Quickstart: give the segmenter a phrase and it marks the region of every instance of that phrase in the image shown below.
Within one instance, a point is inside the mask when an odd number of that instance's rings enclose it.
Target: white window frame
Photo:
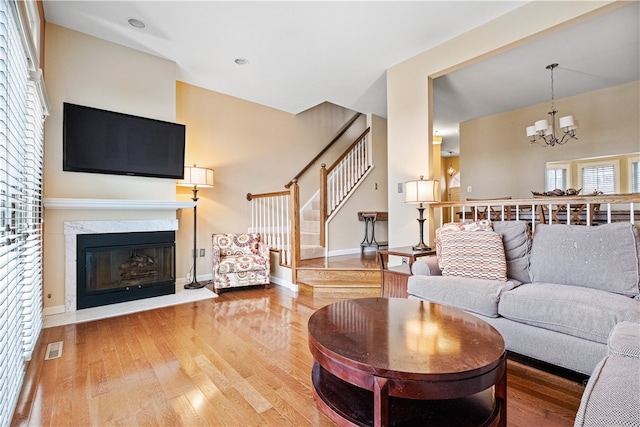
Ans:
[[[585,162],[581,162],[577,164],[578,178],[578,188],[582,188],[582,173],[584,168],[596,167],[603,166],[613,166],[614,174],[614,190],[612,194],[616,194],[620,193],[620,159],[611,159],[609,160],[604,160]]]

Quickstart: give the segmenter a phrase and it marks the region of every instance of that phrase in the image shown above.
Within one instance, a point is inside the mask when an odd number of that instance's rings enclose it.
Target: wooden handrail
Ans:
[[[293,180],[298,180],[308,169],[338,141],[340,137],[344,135],[348,129],[352,126],[359,117],[362,116],[362,113],[356,113],[340,130],[336,136],[305,166],[304,166],[302,170],[291,179],[284,187],[287,188],[295,181]]]
[[[349,153],[370,131],[370,127],[368,127],[361,135],[357,137],[354,141],[342,154],[332,165],[327,168],[327,172],[330,172],[337,167],[337,166]]]
[[[290,192],[285,190],[286,191],[274,192],[257,194],[247,193],[246,197],[249,202],[253,199],[262,198],[274,197],[279,196],[284,196],[289,195]]]

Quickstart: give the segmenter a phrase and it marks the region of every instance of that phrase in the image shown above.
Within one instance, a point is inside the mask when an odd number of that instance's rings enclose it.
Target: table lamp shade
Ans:
[[[440,195],[439,186],[439,182],[435,180],[425,180],[421,178],[420,180],[409,181],[405,182],[405,203],[430,203],[439,201]]]
[[[184,179],[178,180],[177,185],[182,186],[207,187],[214,187],[214,170],[206,168],[196,167],[195,165],[191,167],[186,165],[184,168]]]

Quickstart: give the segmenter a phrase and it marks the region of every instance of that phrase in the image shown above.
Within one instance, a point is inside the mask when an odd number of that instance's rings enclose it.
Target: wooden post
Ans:
[[[325,226],[327,218],[327,174],[328,174],[325,163],[321,163],[320,178],[319,182],[320,186],[320,228],[320,246],[325,247],[326,242],[325,239]]]
[[[290,193],[290,208],[291,212],[290,216],[291,226],[291,258],[292,284],[297,284],[297,266],[300,261],[300,214],[299,191],[299,187],[297,183],[297,179],[294,179],[289,189]]]

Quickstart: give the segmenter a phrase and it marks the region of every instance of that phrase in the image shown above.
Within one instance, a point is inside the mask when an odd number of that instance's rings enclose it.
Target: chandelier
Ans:
[[[550,70],[551,76],[551,109],[548,114],[551,116],[551,125],[545,120],[539,120],[535,122],[533,126],[528,126],[526,129],[527,137],[530,137],[530,143],[537,143],[548,146],[563,145],[571,139],[578,139],[575,135],[576,125],[575,127],[573,116],[567,116],[559,118],[559,126],[564,132],[561,138],[556,137],[555,128],[557,110],[555,109],[554,98],[554,88],[553,71],[558,66],[557,62],[546,66],[546,69]]]

